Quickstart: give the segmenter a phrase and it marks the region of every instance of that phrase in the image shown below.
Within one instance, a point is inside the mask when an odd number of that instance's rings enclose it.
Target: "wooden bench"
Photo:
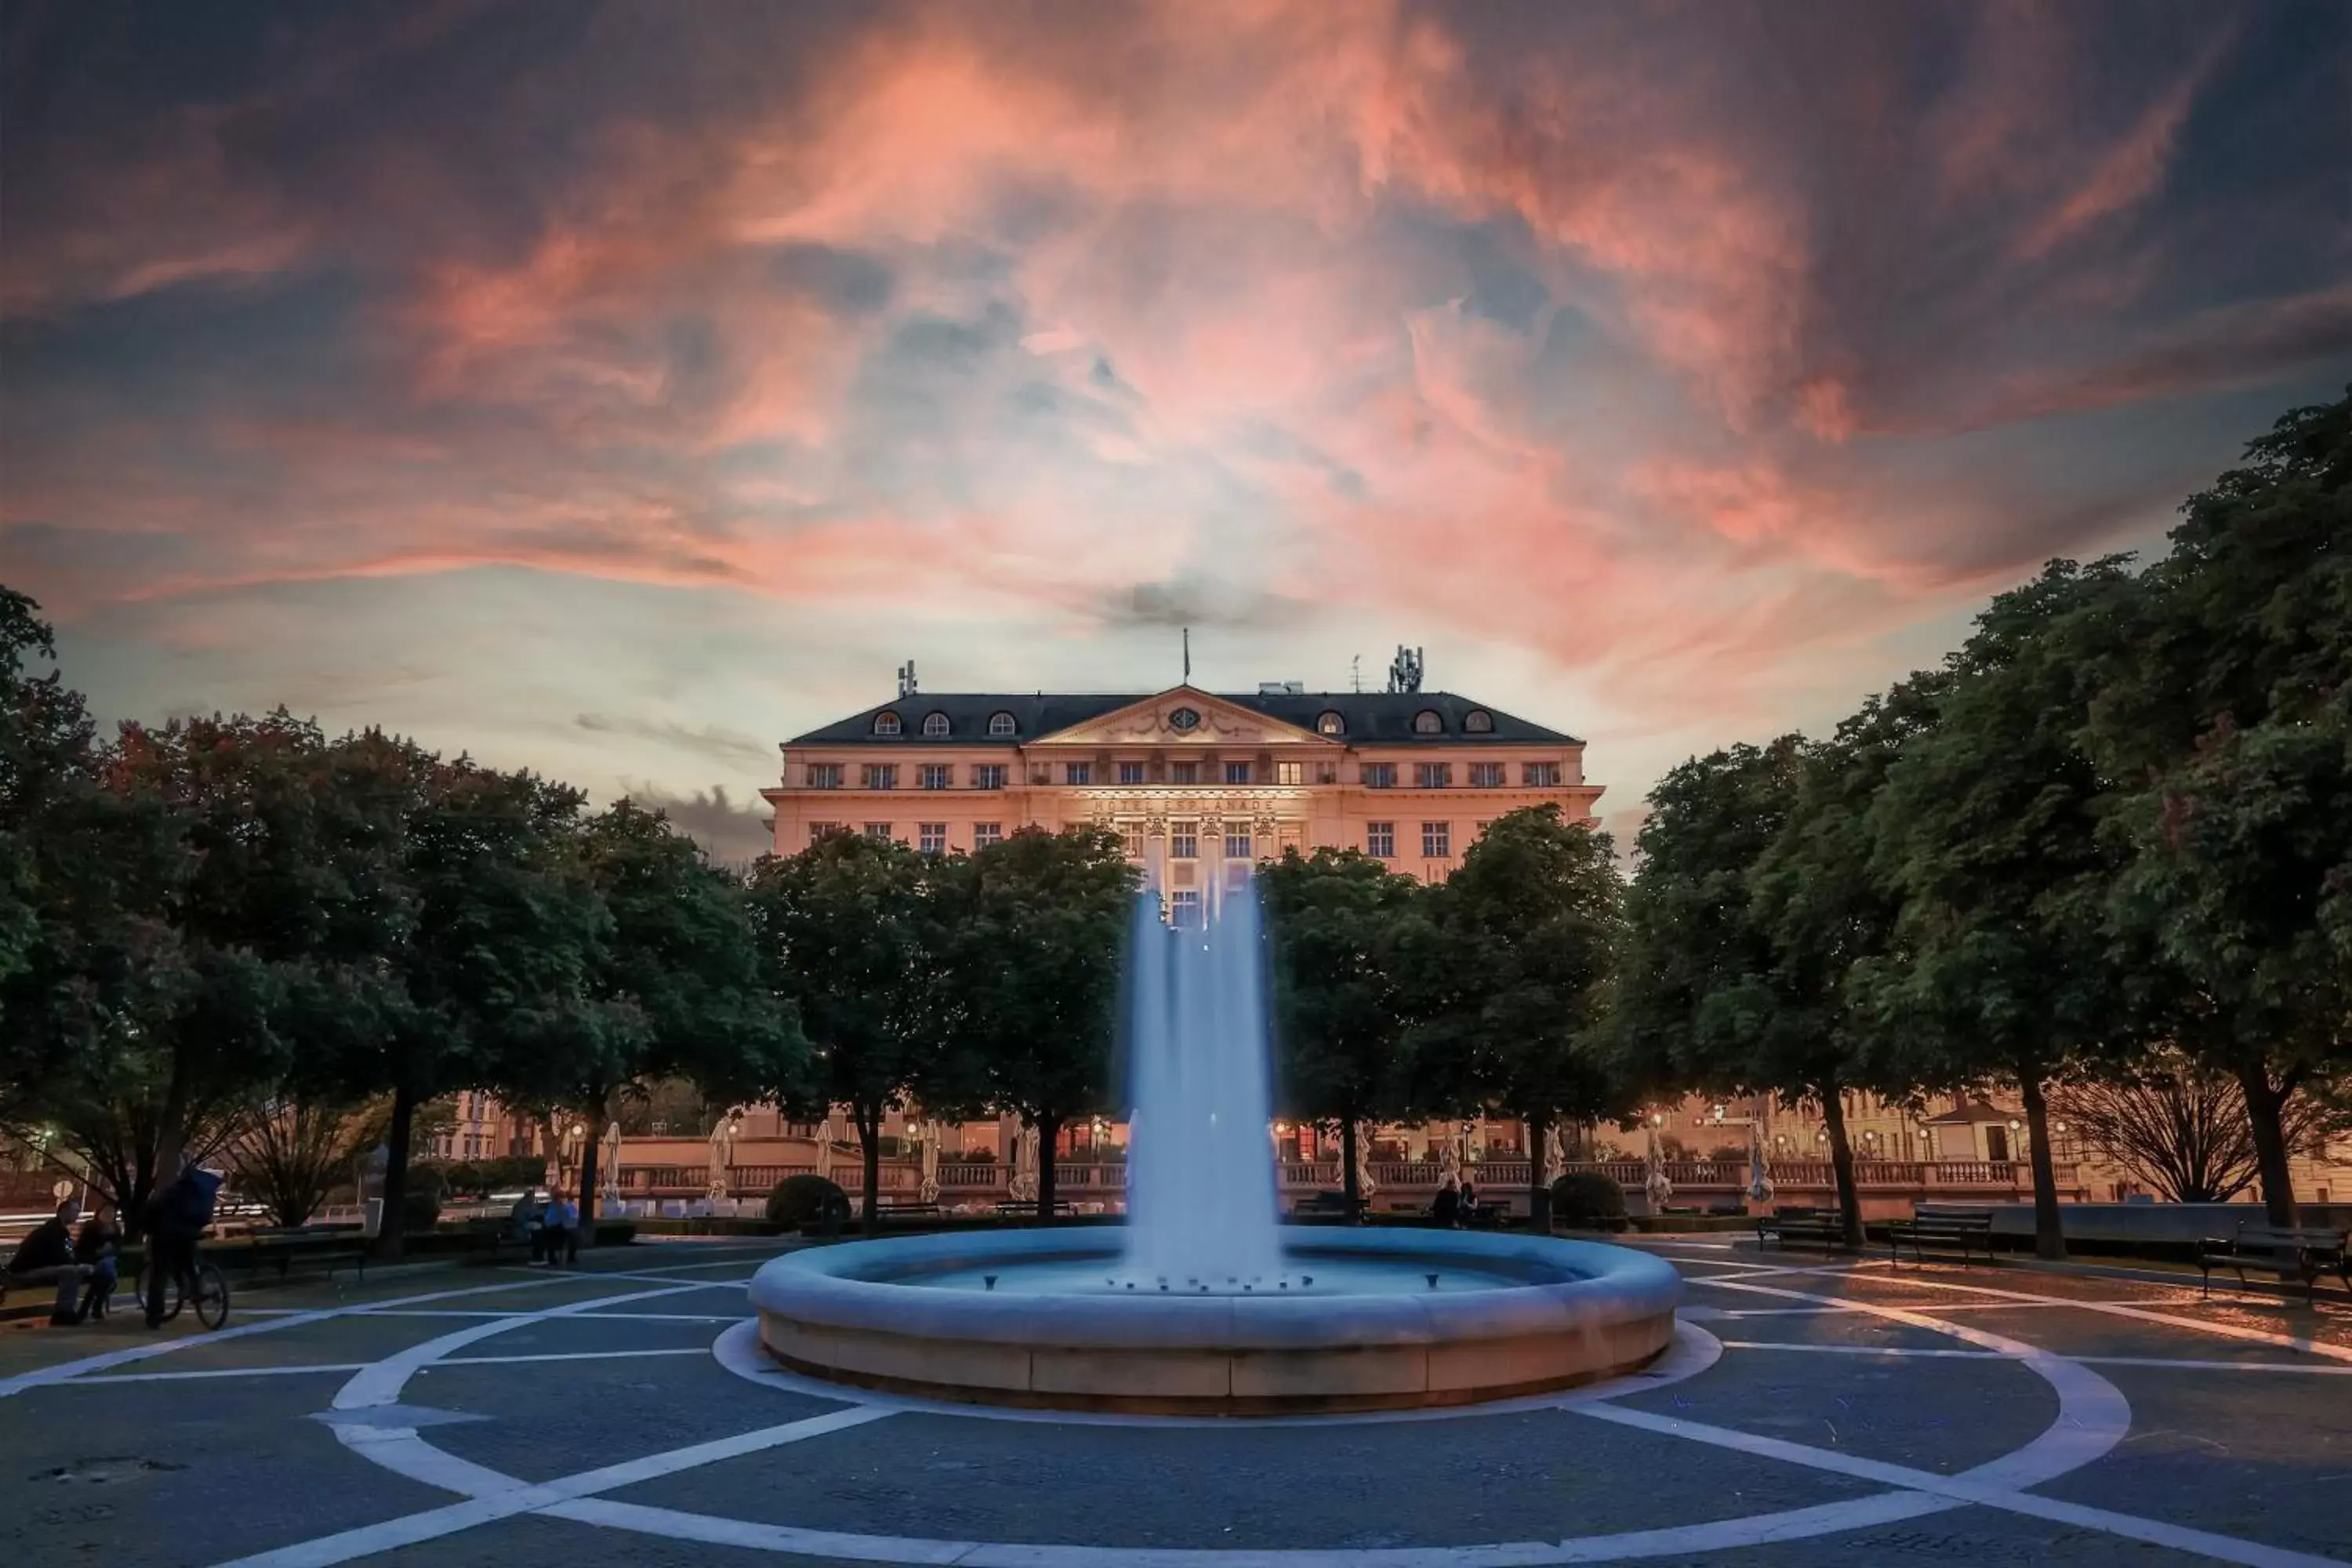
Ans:
[[[1757,1229],[1759,1250],[1769,1241],[1777,1241],[1784,1250],[1792,1246],[1820,1247],[1824,1249],[1841,1249],[1847,1247],[1842,1211],[1804,1207],[1788,1207],[1757,1217]]]
[[[883,1216],[906,1215],[920,1215],[938,1216],[943,1212],[937,1201],[895,1201],[886,1198],[877,1203],[877,1213]]]
[[[1930,1247],[1958,1252],[1964,1262],[1974,1251],[1982,1251],[1989,1263],[1992,1262],[1992,1216],[1989,1209],[1916,1204],[1911,1217],[1889,1222],[1889,1235],[1894,1261],[1899,1266],[1900,1249],[1907,1242],[1913,1248],[1916,1261],[1924,1264],[1925,1250]]]
[[[1035,1215],[1039,1211],[1039,1205],[1036,1200],[1008,1200],[997,1201],[994,1211],[1000,1215]],[[1076,1216],[1076,1209],[1069,1200],[1056,1199],[1052,1211],[1057,1216]]]
[[[1347,1217],[1348,1208],[1345,1191],[1317,1190],[1307,1194],[1292,1205],[1290,1212],[1293,1217]]]
[[[2207,1237],[2200,1241],[2199,1261],[2205,1293],[2210,1294],[2211,1272],[2224,1267],[2235,1272],[2242,1287],[2249,1268],[2277,1275],[2283,1283],[2290,1278],[2302,1281],[2308,1300],[2315,1300],[2315,1283],[2322,1274],[2333,1272],[2352,1290],[2352,1256],[2347,1256],[2347,1234],[2319,1227],[2282,1228],[2241,1222],[2233,1238]]]
[[[282,1280],[295,1261],[323,1264],[331,1279],[338,1264],[353,1263],[363,1279],[370,1239],[359,1229],[340,1226],[259,1227],[247,1233],[247,1244],[241,1248],[225,1247],[208,1250],[205,1255],[219,1265],[257,1270],[272,1264]]]

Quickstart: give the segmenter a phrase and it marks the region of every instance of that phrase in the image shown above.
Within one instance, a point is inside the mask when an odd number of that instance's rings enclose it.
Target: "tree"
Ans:
[[[2094,715],[2096,742],[2110,768],[2133,787],[2116,821],[2132,858],[2113,900],[2116,925],[2175,973],[2168,1007],[2179,1043],[2238,1082],[2250,1117],[2267,1215],[2274,1225],[2294,1221],[2285,1110],[2300,1088],[2352,1066],[2352,395],[2331,404],[2293,410],[2247,448],[2247,461],[2186,502],[2168,554],[2147,572],[2133,623]]]
[[[361,1122],[349,1107],[311,1104],[276,1098],[239,1112],[231,1121],[223,1145],[239,1178],[240,1189],[258,1196],[270,1208],[273,1224],[291,1228],[307,1225],[332,1189],[342,1183],[356,1152]]]
[[[944,1107],[979,1096],[998,1110],[1018,1115],[1036,1130],[1039,1150],[1038,1215],[1047,1224],[1055,1213],[1057,1141],[1063,1127],[1108,1107],[1124,937],[1137,882],[1116,833],[1083,824],[1056,832],[1027,827],[971,855],[934,868],[942,898],[934,923],[943,935],[943,987],[938,1005],[945,1033],[930,1053],[912,1065],[909,1082],[928,1108]]]
[[[2241,1087],[2233,1078],[2174,1051],[2160,1054],[2129,1079],[2070,1084],[2053,1095],[2053,1109],[2087,1147],[2159,1191],[2168,1201],[2184,1203],[2229,1202],[2255,1180],[2261,1166]],[[2284,1120],[2289,1147],[2321,1144],[2352,1124],[2352,1120],[2318,1098],[2298,1094]]]
[[[1622,943],[1623,889],[1608,837],[1561,820],[1556,805],[1513,811],[1491,823],[1451,877],[1428,893],[1433,937],[1419,1031],[1423,1047],[1454,1062],[1461,1079],[1525,1123],[1529,1145],[1531,1224],[1548,1230],[1550,1188],[1545,1151],[1549,1129],[1562,1120],[1585,1121],[1632,1110],[1599,1045]]]
[[[1627,898],[1627,933],[1608,1049],[1622,1079],[1653,1091],[1698,1089],[1728,1094],[1771,1093],[1790,1102],[1811,1099],[1822,1106],[1847,1243],[1859,1247],[1862,1237],[1852,1145],[1844,1120],[1844,1094],[1874,1083],[1872,1060],[1839,1005],[1843,976],[1820,956],[1835,943],[1815,933],[1786,951],[1789,900],[1758,899],[1757,871],[1798,820],[1811,763],[1802,738],[1790,735],[1762,748],[1743,744],[1671,769],[1650,795],[1651,813],[1636,841],[1640,861]]]
[[[1407,964],[1413,923],[1423,921],[1422,883],[1359,851],[1325,847],[1306,857],[1292,849],[1257,874],[1273,952],[1278,1103],[1289,1116],[1340,1131],[1344,1199],[1351,1223],[1362,1214],[1358,1130],[1362,1123],[1402,1114],[1408,1088],[1403,1061],[1411,1022]]]
[[[1997,596],[1950,667],[1935,728],[1906,748],[1871,806],[1880,871],[1903,894],[1898,961],[1875,969],[1870,993],[1889,1037],[1900,1042],[1898,1072],[1906,1083],[1955,1088],[2000,1079],[2018,1087],[2028,1120],[2039,1255],[2063,1258],[2065,1247],[2049,1132],[2048,1086],[2096,1062],[2126,1060],[2140,1046],[2129,984],[2104,920],[2121,859],[2102,830],[2117,792],[2085,741],[2097,675],[2135,587],[2123,562],[2113,558],[2086,566],[2053,561],[2034,582]]]
[[[79,694],[64,686],[60,671],[34,675],[26,667],[31,660],[55,658],[53,636],[31,598],[0,584],[0,984],[26,969],[38,936],[44,886],[39,844],[48,817],[64,802],[90,788],[93,729]],[[30,1068],[11,1057],[0,1058],[6,1070],[0,1078],[0,1109],[26,1085]]]
[[[946,938],[938,916],[939,863],[902,844],[842,834],[827,837],[791,858],[764,858],[754,870],[748,903],[771,995],[794,1007],[814,1049],[805,1072],[782,1074],[766,1087],[770,1095],[791,1105],[848,1105],[857,1129],[864,1163],[863,1225],[867,1234],[878,1234],[879,1138],[886,1113],[903,1103],[927,1057],[945,1037],[940,978]]]

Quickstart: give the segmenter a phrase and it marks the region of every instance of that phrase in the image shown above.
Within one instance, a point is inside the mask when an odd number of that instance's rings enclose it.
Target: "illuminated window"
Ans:
[[[1118,781],[1120,784],[1131,785],[1143,784],[1146,781],[1146,763],[1139,762],[1121,762],[1117,764],[1118,770]]]
[[[886,711],[877,715],[873,721],[873,732],[877,735],[897,736],[902,732],[901,721],[895,712]]]
[[[926,790],[945,790],[951,786],[951,768],[945,764],[924,764],[919,770],[919,787]]]
[[[1491,714],[1482,710],[1472,710],[1465,718],[1464,728],[1466,732],[1478,733],[1492,733],[1494,723]]]
[[[1074,762],[1065,764],[1066,783],[1071,785],[1088,785],[1091,781],[1091,763],[1081,762]]]
[[[896,764],[865,764],[862,769],[863,787],[869,790],[891,790],[896,788],[898,769]]]
[[[1252,765],[1246,762],[1229,762],[1224,763],[1224,780],[1227,784],[1246,784],[1252,782]]]
[[[1416,714],[1412,721],[1412,728],[1415,733],[1423,734],[1444,733],[1444,725],[1441,715],[1435,710],[1423,710]]]
[[[1297,762],[1282,762],[1276,764],[1276,783],[1284,785],[1298,785],[1303,784],[1304,764]]]
[[[1504,786],[1506,782],[1505,767],[1499,763],[1474,763],[1469,765],[1468,777],[1470,786],[1475,788],[1499,788]]]
[[[923,735],[932,737],[942,737],[950,733],[950,722],[943,712],[934,711],[925,717],[922,728]]]
[[[945,823],[919,823],[919,826],[918,846],[922,852],[929,854],[944,854],[948,847],[948,828]]]
[[[842,764],[837,763],[811,763],[805,768],[808,787],[833,789],[841,787],[843,775]]]
[[[1197,822],[1184,821],[1170,824],[1170,857],[1176,859],[1192,859],[1197,858]]]
[[[1445,858],[1451,856],[1449,822],[1438,821],[1422,823],[1423,855],[1426,858]]]
[[[1394,858],[1394,825],[1391,822],[1369,822],[1366,826],[1366,853],[1371,857],[1382,859]]]
[[[992,822],[975,823],[973,830],[974,849],[983,848],[1000,843],[1003,837],[1001,824]]]
[[[991,716],[988,724],[988,733],[992,736],[1010,736],[1016,732],[1016,725],[1013,715],[1005,711],[998,711]]]
[[[1343,717],[1335,710],[1327,710],[1318,718],[1316,728],[1318,733],[1328,736],[1339,736],[1345,734],[1345,722]]]
[[[1557,788],[1561,783],[1560,765],[1556,762],[1524,763],[1522,770],[1522,784],[1530,787]]]
[[[1000,790],[1005,788],[1007,769],[1003,764],[975,764],[971,770],[972,787],[984,790]]]

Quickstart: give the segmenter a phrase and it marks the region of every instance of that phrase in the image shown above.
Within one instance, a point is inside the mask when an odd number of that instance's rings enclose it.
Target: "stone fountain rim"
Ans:
[[[804,1248],[764,1264],[752,1281],[750,1296],[760,1311],[812,1326],[921,1339],[1069,1348],[1289,1350],[1460,1342],[1579,1333],[1670,1314],[1684,1291],[1680,1275],[1662,1258],[1609,1244],[1503,1233],[1285,1226],[1286,1249],[1297,1253],[1382,1255],[1471,1267],[1517,1264],[1559,1269],[1576,1278],[1466,1291],[1325,1297],[992,1294],[897,1282],[908,1274],[1118,1253],[1118,1231],[1081,1232],[1048,1227],[992,1234],[946,1233]]]

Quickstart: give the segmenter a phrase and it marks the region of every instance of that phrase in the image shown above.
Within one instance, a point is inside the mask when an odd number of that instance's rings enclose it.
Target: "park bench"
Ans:
[[[884,1216],[938,1216],[943,1212],[937,1201],[908,1200],[895,1200],[886,1197],[877,1201],[877,1212]]]
[[[1989,1263],[1992,1261],[1992,1215],[1986,1209],[1916,1204],[1910,1218],[1889,1222],[1889,1234],[1894,1260],[1898,1266],[1902,1246],[1908,1242],[1914,1251],[1915,1260],[1923,1264],[1927,1247],[1958,1252],[1964,1262],[1974,1251],[1982,1251]]]
[[[1344,1191],[1317,1190],[1306,1194],[1292,1205],[1291,1215],[1297,1218],[1326,1217],[1345,1218],[1349,1211]]]
[[[1758,1217],[1757,1225],[1759,1250],[1769,1241],[1777,1241],[1784,1250],[1791,1246],[1819,1247],[1828,1250],[1846,1247],[1843,1215],[1839,1210],[1805,1207],[1788,1207]]]
[[[997,1201],[994,1211],[1000,1215],[1007,1216],[1037,1215],[1039,1208],[1038,1201],[1008,1199]],[[1057,1199],[1052,1210],[1056,1217],[1074,1217],[1076,1211],[1069,1200]]]
[[[368,1253],[368,1237],[360,1230],[346,1226],[306,1226],[299,1227],[258,1227],[247,1233],[247,1244],[241,1248],[223,1247],[205,1254],[223,1267],[243,1267],[252,1271],[273,1265],[281,1280],[296,1261],[323,1265],[331,1278],[338,1264],[355,1264],[362,1279]]]
[[[2352,1290],[2352,1255],[2347,1255],[2347,1234],[2317,1227],[2285,1228],[2241,1223],[2233,1238],[2206,1237],[2200,1242],[2198,1260],[2206,1293],[2210,1293],[2211,1271],[2220,1267],[2234,1271],[2243,1287],[2248,1269],[2275,1274],[2283,1282],[2291,1278],[2301,1280],[2308,1299],[2315,1299],[2315,1283],[2322,1274],[2333,1272]]]

